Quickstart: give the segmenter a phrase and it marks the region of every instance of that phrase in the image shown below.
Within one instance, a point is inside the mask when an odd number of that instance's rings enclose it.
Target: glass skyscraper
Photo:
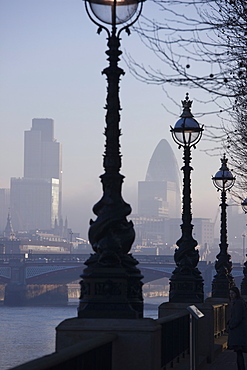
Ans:
[[[180,186],[181,188],[178,166],[174,153],[168,142],[164,139],[162,139],[157,146],[150,160],[147,171],[145,181],[138,182],[138,214],[142,216],[155,217],[164,217],[173,218],[181,216],[181,195]]]
[[[24,178],[11,178],[10,198],[12,221],[15,232],[23,230],[28,231],[38,229],[45,230],[49,230],[54,227],[55,221],[60,219],[61,215],[62,182],[61,149],[61,144],[54,139],[54,121],[51,119],[36,118],[32,120],[32,128],[24,133]]]

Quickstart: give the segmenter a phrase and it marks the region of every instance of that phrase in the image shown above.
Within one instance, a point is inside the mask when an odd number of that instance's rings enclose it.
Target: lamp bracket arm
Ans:
[[[120,29],[117,34],[117,37],[119,37],[121,32],[124,30],[126,31],[129,36],[130,34],[129,26],[130,28],[139,18],[141,14],[143,6],[143,2],[141,2],[140,5],[138,12],[138,14],[134,17],[133,21],[129,23],[125,26]]]
[[[104,28],[104,30],[105,30],[108,36],[109,37],[110,37],[110,33],[108,29],[103,25],[99,23],[92,17],[88,8],[88,5],[86,0],[85,2],[85,6],[86,12],[91,21],[98,26],[97,34],[100,34]]]

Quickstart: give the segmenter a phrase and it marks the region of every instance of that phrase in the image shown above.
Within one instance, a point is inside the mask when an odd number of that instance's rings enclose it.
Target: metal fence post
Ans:
[[[190,315],[190,370],[198,370],[197,367],[198,363],[197,338],[197,320],[203,317],[204,317],[204,315],[196,306],[192,305],[193,306],[188,306],[187,309],[189,311]]]

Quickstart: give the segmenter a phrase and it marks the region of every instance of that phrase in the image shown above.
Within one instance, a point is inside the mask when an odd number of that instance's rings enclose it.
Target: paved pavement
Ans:
[[[226,350],[225,350],[217,356],[213,363],[205,365],[201,370],[237,370],[236,358],[236,354],[234,351]],[[244,354],[245,362],[246,370],[247,368],[247,354]]]

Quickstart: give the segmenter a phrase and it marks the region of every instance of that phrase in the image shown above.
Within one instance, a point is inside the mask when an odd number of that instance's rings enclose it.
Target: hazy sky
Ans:
[[[83,0],[1,0],[0,5],[0,121],[1,125],[0,148],[0,188],[9,187],[10,177],[23,177],[23,157],[24,131],[31,129],[31,118],[52,118],[55,122],[55,138],[63,145],[63,215],[68,217],[70,227],[86,236],[89,218],[94,217],[91,211],[92,206],[101,196],[101,185],[98,176],[103,173],[102,156],[104,149],[104,126],[106,87],[105,77],[100,72],[109,64],[106,60],[106,34],[96,35],[97,28],[87,17]],[[179,167],[182,166],[182,150],[177,148],[170,135],[170,125],[173,126],[181,113],[168,99],[160,87],[142,84],[131,75],[122,59],[119,65],[125,69],[126,75],[121,78],[120,93],[122,110],[121,115],[123,165],[121,173],[126,176],[123,188],[124,199],[132,205],[133,212],[137,212],[137,182],[145,179],[148,163],[157,144],[162,138],[166,138],[171,145],[178,160]],[[220,157],[208,157],[203,150],[210,145],[202,140],[193,152],[192,165],[194,169],[192,177],[193,216],[198,217],[206,217],[215,218],[219,202],[219,194],[213,186],[211,179],[220,166]],[[151,64],[154,58],[142,44],[137,35],[133,33],[129,37],[124,33],[122,37],[122,52],[126,50],[139,59]],[[187,91],[184,87],[173,89],[168,84],[167,89],[174,99],[179,102],[184,98]],[[216,124],[218,120],[216,116],[210,115],[197,120],[201,123]],[[203,109],[195,100],[192,109],[195,115]],[[149,14],[152,10],[152,2],[144,4],[144,14]],[[195,99],[200,93],[196,90],[190,90],[190,98]],[[177,117],[168,113],[164,108],[165,104]]]

